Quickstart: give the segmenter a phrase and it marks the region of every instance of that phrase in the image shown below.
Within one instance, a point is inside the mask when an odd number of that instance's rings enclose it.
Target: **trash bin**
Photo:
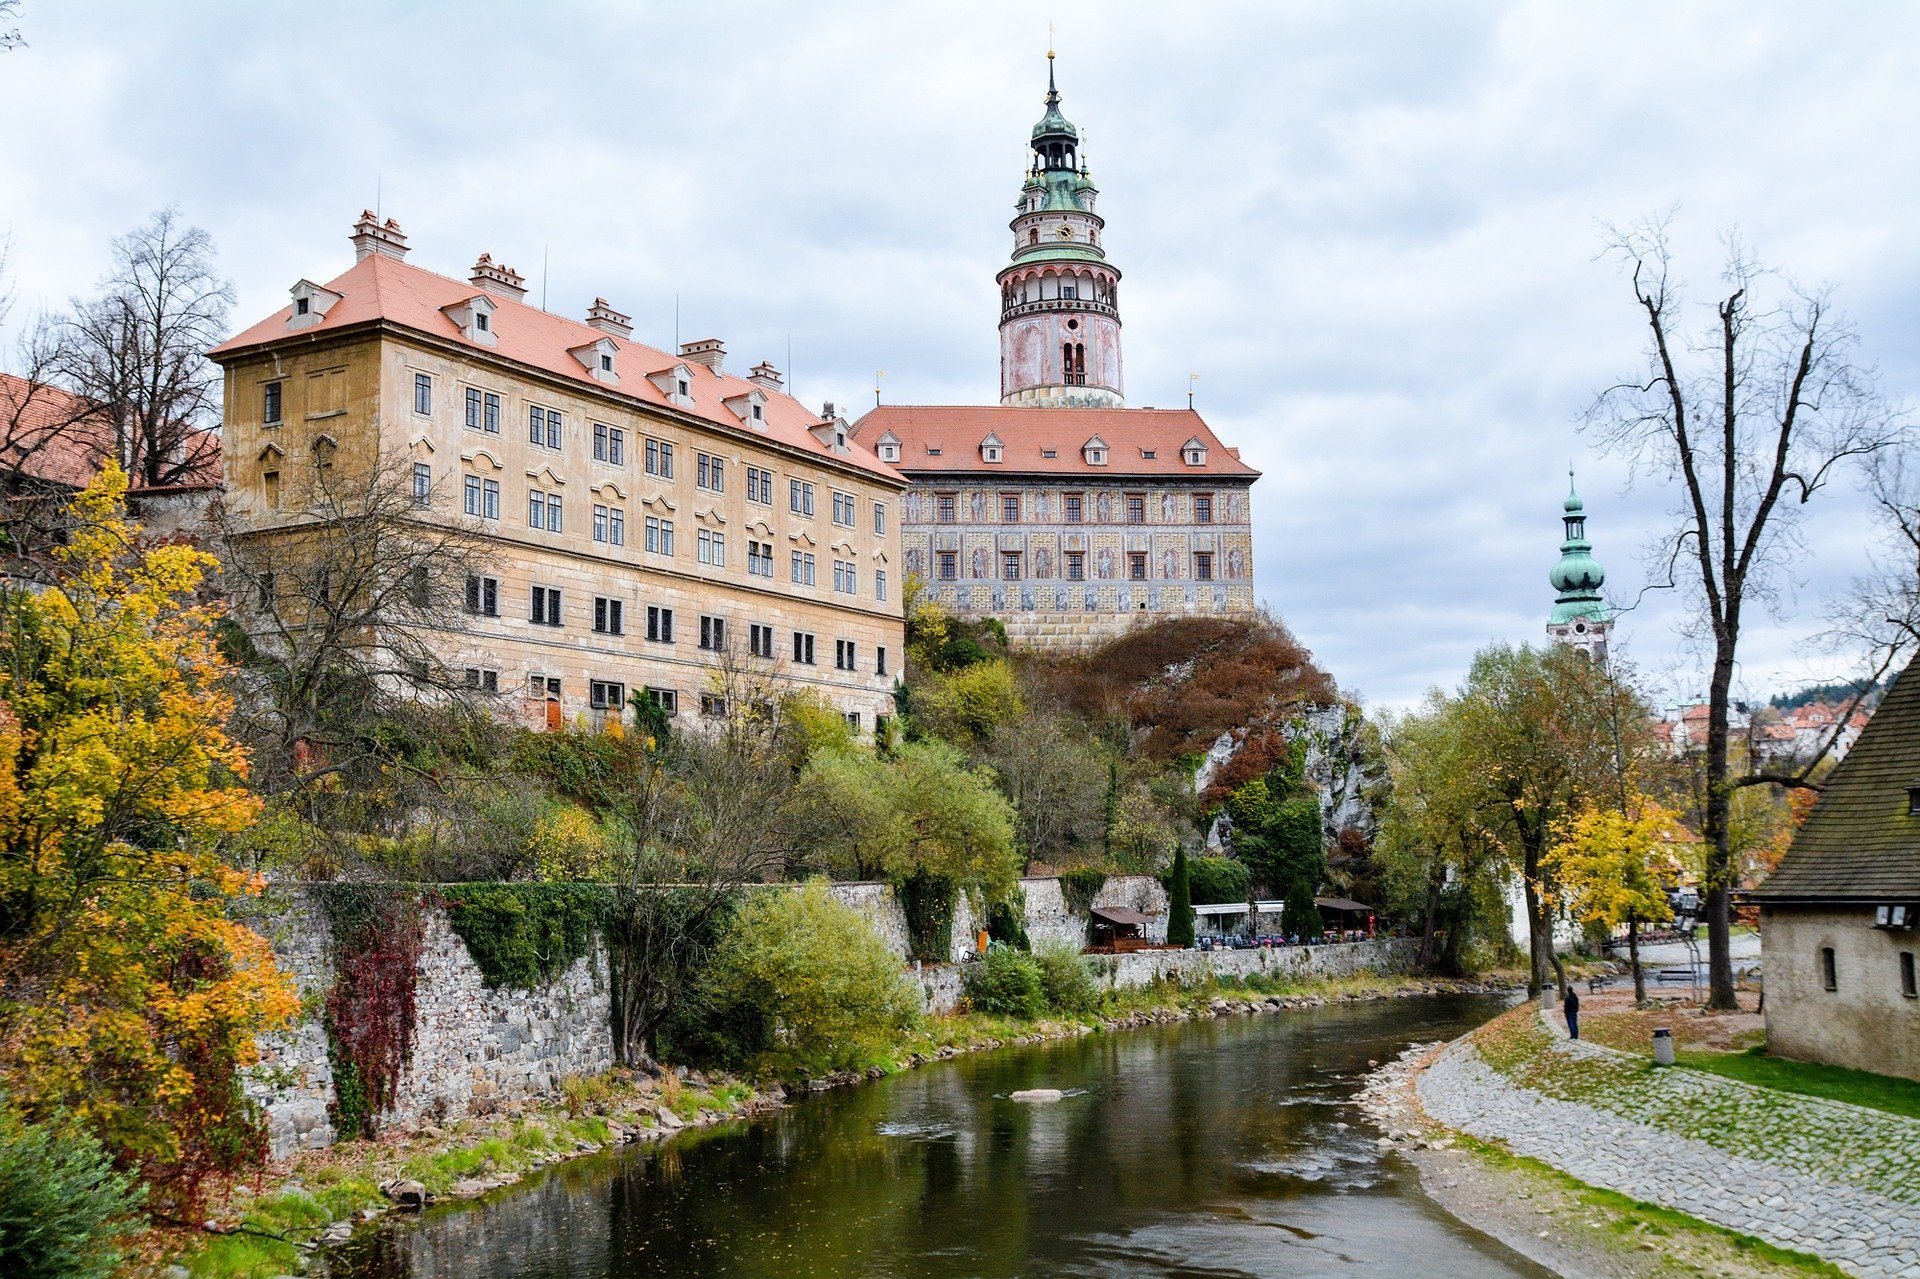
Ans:
[[[1656,1027],[1652,1033],[1654,1064],[1661,1066],[1671,1066],[1675,1064],[1675,1056],[1670,1027]]]

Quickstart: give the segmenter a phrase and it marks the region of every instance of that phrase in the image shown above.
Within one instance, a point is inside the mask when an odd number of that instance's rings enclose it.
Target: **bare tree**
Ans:
[[[20,0],[0,0],[0,53],[26,45],[17,21],[19,14]]]
[[[104,421],[95,404],[54,384],[61,355],[62,321],[43,314],[33,318],[18,340],[15,371],[0,379],[0,494],[4,495],[5,551],[16,571],[46,547],[63,520],[67,490],[89,480],[94,467],[104,458]],[[0,326],[9,318],[16,300],[8,276],[11,242],[0,238]]]
[[[1877,675],[1905,665],[1920,648],[1920,467],[1911,450],[1890,449],[1875,457],[1866,485],[1879,513],[1880,541],[1869,573],[1854,582],[1851,591],[1836,606],[1830,640],[1842,650],[1862,650],[1876,655]]]
[[[247,674],[264,683],[265,698],[241,699],[256,747],[256,783],[271,793],[289,792],[350,768],[370,748],[367,727],[402,704],[423,698],[445,702],[475,702],[494,691],[477,687],[446,664],[449,635],[460,630],[469,604],[486,613],[488,601],[469,597],[469,579],[481,564],[474,530],[462,521],[427,515],[427,508],[450,506],[446,493],[416,492],[408,459],[375,457],[363,463],[335,460],[325,444],[275,513],[223,505],[215,514],[227,593],[252,646]]]
[[[1694,602],[1692,637],[1710,652],[1703,837],[1707,847],[1707,898],[1712,1008],[1736,1007],[1730,949],[1729,895],[1734,871],[1729,839],[1731,791],[1744,780],[1806,784],[1805,776],[1731,778],[1729,763],[1730,693],[1749,605],[1776,606],[1775,574],[1797,545],[1796,530],[1807,506],[1847,460],[1872,456],[1897,436],[1898,426],[1876,393],[1872,372],[1854,363],[1855,332],[1833,314],[1829,297],[1772,279],[1738,243],[1731,240],[1714,322],[1690,341],[1681,285],[1674,279],[1665,223],[1650,223],[1616,235],[1610,251],[1630,272],[1635,300],[1649,326],[1646,373],[1601,392],[1587,418],[1607,447],[1678,483],[1673,528],[1655,548],[1670,585],[1683,587]],[[1764,300],[1756,290],[1774,285]]]
[[[202,228],[185,225],[178,210],[170,207],[153,214],[145,225],[113,241],[113,266],[93,298],[73,300],[71,316],[62,324],[55,367],[65,387],[101,406],[113,453],[136,487],[157,487],[202,477],[217,456],[222,381],[219,371],[205,359],[205,352],[224,338],[228,311],[234,300],[233,288],[216,270],[212,240]]]
[[[666,737],[629,732],[616,750],[595,756],[609,773],[598,788],[631,833],[632,844],[610,926],[616,1050],[624,1064],[643,1067],[653,1059],[659,1034],[707,951],[718,939],[734,902],[745,886],[778,879],[792,858],[781,803],[792,782],[792,771],[779,742],[780,715],[770,676],[728,645],[709,676],[714,713],[702,729]]]

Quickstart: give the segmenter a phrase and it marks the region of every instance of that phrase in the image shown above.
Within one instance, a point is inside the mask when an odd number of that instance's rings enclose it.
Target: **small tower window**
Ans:
[[[476,329],[482,332],[486,332],[490,331],[490,317],[484,312],[476,310],[474,313],[474,321]]]
[[[1920,785],[1908,787],[1907,794],[1908,801],[1907,816],[1920,816]]]

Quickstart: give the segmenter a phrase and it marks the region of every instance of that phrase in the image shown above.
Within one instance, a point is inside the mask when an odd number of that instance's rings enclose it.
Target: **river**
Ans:
[[[747,1279],[947,1279],[962,1276],[1367,1276],[1371,1279],[1541,1277],[1548,1273],[1454,1220],[1423,1194],[1411,1167],[1382,1152],[1351,1099],[1371,1059],[1384,1061],[1408,1043],[1453,1036],[1493,1015],[1507,1001],[1486,997],[1422,997],[1140,1029],[967,1057],[804,1100],[775,1114],[564,1164],[480,1202],[439,1207],[417,1220],[395,1220],[332,1255],[334,1279],[580,1279],[650,1275]],[[1031,1086],[1069,1089],[1057,1104],[1013,1104],[1005,1094]]]

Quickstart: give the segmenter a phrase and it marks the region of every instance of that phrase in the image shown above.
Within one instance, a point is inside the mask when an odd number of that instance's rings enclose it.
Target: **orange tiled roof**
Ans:
[[[0,372],[0,470],[20,472],[43,482],[76,489],[86,486],[113,451],[112,430],[95,402],[55,386]],[[221,474],[220,442],[218,435],[206,432],[196,444],[196,472],[162,488],[171,490],[217,484]],[[130,492],[154,492],[137,485]]]
[[[379,319],[470,348],[477,354],[495,355],[572,380],[596,391],[613,392],[651,405],[670,406],[667,397],[646,376],[684,364],[692,371],[692,409],[672,405],[674,412],[689,413],[734,430],[746,429],[723,400],[759,390],[765,399],[765,435],[786,446],[847,463],[898,483],[900,476],[865,448],[849,443],[849,455],[837,455],[810,433],[823,420],[784,392],[769,390],[738,376],[721,373],[685,357],[640,344],[476,286],[375,253],[321,287],[341,296],[317,323],[293,332],[286,327],[293,310],[291,304],[218,346],[208,355],[220,361],[251,348],[335,331]],[[483,293],[496,305],[491,327],[497,342],[492,347],[470,340],[444,310]],[[614,343],[620,380],[617,387],[597,382],[570,352],[603,339]]]
[[[902,444],[899,469],[906,472],[1031,473],[1159,477],[1200,476],[1257,478],[1260,472],[1240,460],[1236,451],[1222,444],[1198,413],[1190,409],[1050,408],[1015,406],[882,406],[870,410],[853,428],[853,435],[870,449],[890,430]],[[1098,466],[1086,463],[1082,448],[1095,435],[1108,446],[1107,464]],[[997,435],[1004,450],[1002,463],[983,463],[979,446],[989,433]],[[1196,439],[1206,447],[1206,463],[1189,466],[1182,457],[1183,444]]]
[[[36,383],[11,374],[0,373],[0,469],[21,472],[35,479],[74,488],[85,487],[110,451],[111,438],[92,401],[45,383]]]

